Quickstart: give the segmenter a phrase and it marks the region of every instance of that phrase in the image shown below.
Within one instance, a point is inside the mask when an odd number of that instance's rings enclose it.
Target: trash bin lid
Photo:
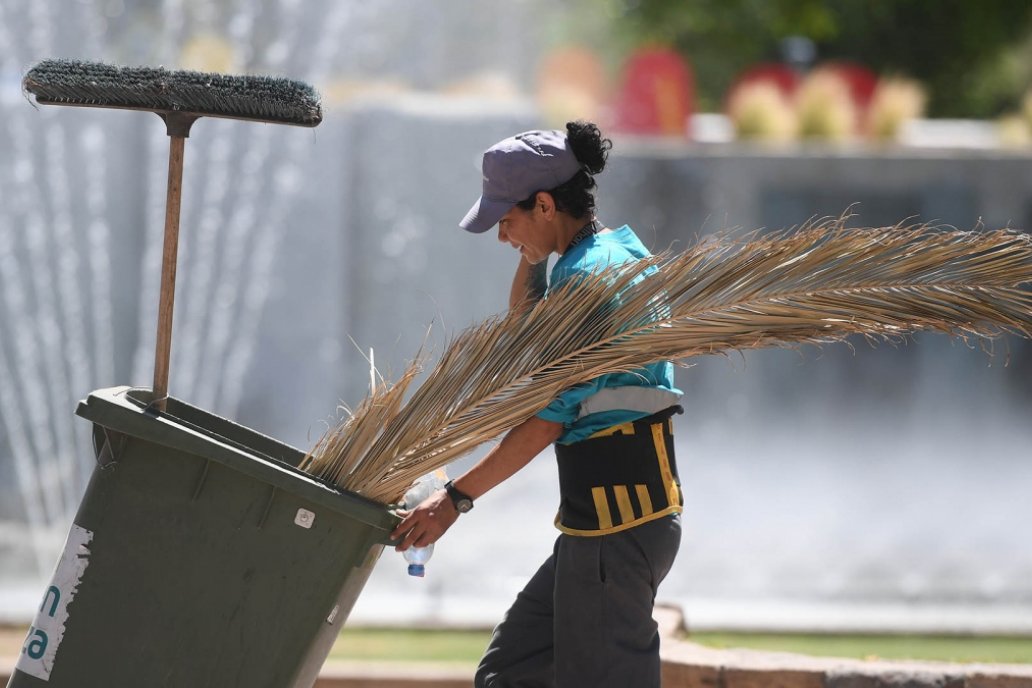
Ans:
[[[120,433],[172,448],[210,460],[275,487],[298,495],[319,505],[348,516],[366,524],[392,531],[398,519],[386,505],[368,499],[360,495],[331,486],[296,468],[304,452],[237,424],[170,397],[165,411],[160,413],[148,408],[150,390],[120,386],[95,391],[77,405],[76,414],[96,424]]]

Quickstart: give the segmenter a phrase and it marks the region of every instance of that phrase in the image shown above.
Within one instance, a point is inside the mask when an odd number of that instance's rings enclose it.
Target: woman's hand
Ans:
[[[510,309],[529,310],[536,303],[543,298],[547,290],[547,261],[534,265],[528,263],[526,259],[521,256],[510,292]]]
[[[467,472],[453,481],[454,486],[475,501],[491,489],[510,477],[532,460],[540,451],[560,437],[563,431],[563,424],[531,417],[509,432],[496,447]],[[454,523],[459,515],[446,490],[440,489],[413,509],[397,511],[404,519],[390,535],[392,540],[401,540],[395,549],[402,552],[412,546],[422,547],[436,542]]]
[[[391,540],[400,540],[395,551],[403,551],[412,546],[425,547],[437,541],[454,523],[459,515],[446,491],[442,489],[435,492],[412,510],[399,510],[398,514],[404,519],[391,534]]]

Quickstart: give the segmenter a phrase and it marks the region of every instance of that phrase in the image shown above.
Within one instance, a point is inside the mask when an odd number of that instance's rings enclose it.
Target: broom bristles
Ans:
[[[41,103],[134,109],[163,112],[178,112],[208,116],[225,117],[315,127],[322,119],[320,100],[315,90],[306,83],[284,78],[264,76],[241,76],[147,67],[123,67],[88,61],[50,59],[41,61],[28,71],[23,79],[23,88]]]
[[[305,469],[373,499],[388,501],[398,498],[412,481],[508,431],[542,409],[563,390],[607,373],[635,371],[650,363],[742,349],[836,342],[858,333],[870,339],[896,339],[917,331],[938,331],[954,336],[993,337],[1005,332],[1032,337],[1032,238],[1009,229],[990,232],[941,231],[927,226],[845,230],[841,221],[739,241],[724,236],[710,237],[680,255],[656,257],[607,269],[560,287],[529,309],[493,318],[458,335],[407,404],[400,400],[417,371],[411,367],[396,385],[376,390],[353,416],[328,432],[305,461]]]

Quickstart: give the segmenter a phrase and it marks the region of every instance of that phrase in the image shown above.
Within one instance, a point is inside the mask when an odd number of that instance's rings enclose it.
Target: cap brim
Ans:
[[[483,233],[491,229],[515,204],[507,201],[492,200],[482,196],[474,205],[459,224],[460,228],[473,233]]]

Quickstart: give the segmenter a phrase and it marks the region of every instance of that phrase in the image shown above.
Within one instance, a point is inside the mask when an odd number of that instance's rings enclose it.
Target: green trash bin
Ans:
[[[92,422],[97,464],[8,687],[201,688],[311,686],[398,519],[386,506],[325,485],[297,469],[303,452],[172,398],[161,415],[149,411],[150,391],[121,387],[96,391],[78,405],[77,414]]]

